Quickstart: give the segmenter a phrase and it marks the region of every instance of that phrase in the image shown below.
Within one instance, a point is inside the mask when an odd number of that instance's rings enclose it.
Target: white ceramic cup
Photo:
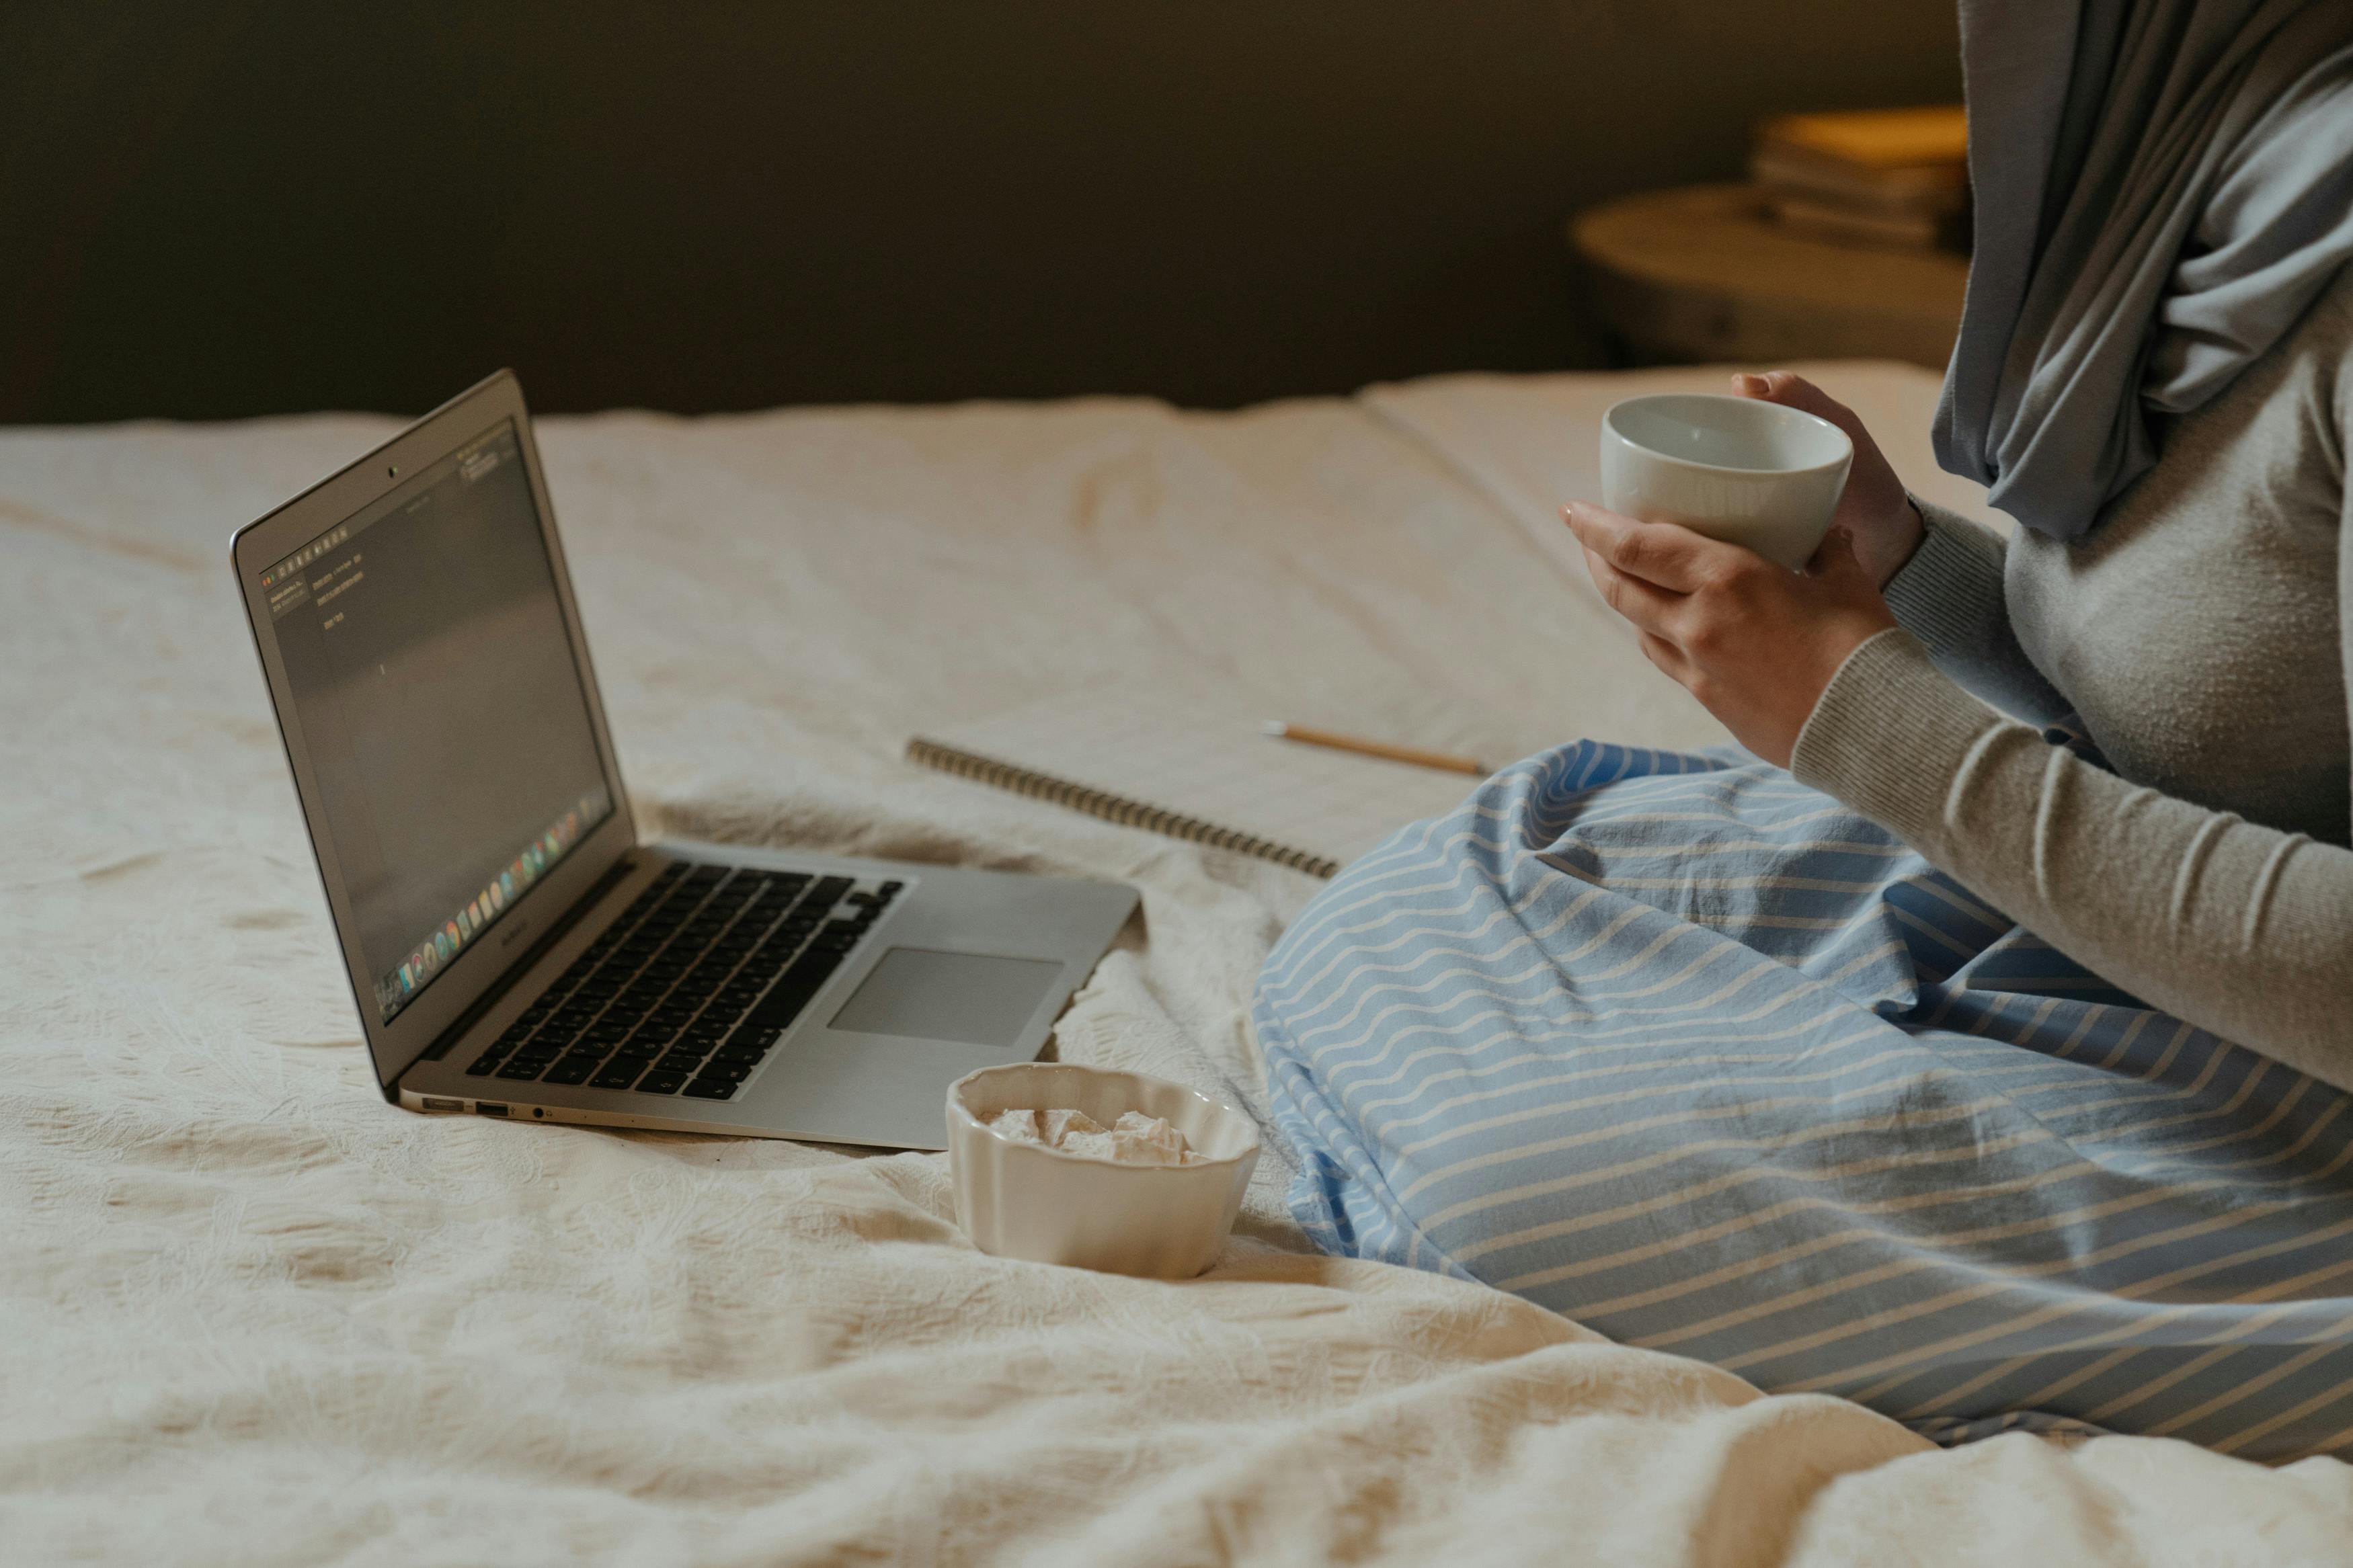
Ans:
[[[1663,394],[1620,400],[1603,415],[1599,446],[1603,504],[1612,510],[1644,521],[1678,523],[1711,538],[1738,544],[1792,569],[1804,566],[1826,533],[1852,464],[1852,443],[1842,430],[1816,416],[1766,401],[1724,395]]]
[[[1157,1279],[1188,1279],[1214,1263],[1236,1218],[1261,1145],[1248,1116],[1183,1086],[1143,1075],[1071,1064],[1026,1063],[980,1069],[950,1086],[946,1109],[949,1159],[958,1223],[979,1249],[993,1255]],[[1166,1120],[1204,1159],[1183,1166],[1128,1165],[1002,1137],[986,1124],[1003,1110],[1078,1110],[1106,1129],[1129,1110]]]

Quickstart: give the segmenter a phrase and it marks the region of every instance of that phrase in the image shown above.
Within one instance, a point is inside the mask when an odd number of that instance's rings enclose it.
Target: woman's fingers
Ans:
[[[1584,552],[1586,563],[1606,601],[1635,626],[1641,650],[1653,665],[1680,682],[1685,682],[1691,663],[1682,648],[1658,629],[1682,601],[1681,596],[1665,594],[1646,583],[1620,573],[1588,548]]]
[[[1567,524],[1585,549],[1625,574],[1677,594],[1692,592],[1718,574],[1728,563],[1721,558],[1739,551],[1672,524],[1643,522],[1580,500],[1563,509]]]
[[[1607,605],[1645,632],[1662,629],[1683,596],[1662,590],[1654,584],[1620,570],[1588,545],[1583,550],[1587,567]]]
[[[1641,631],[1639,635],[1642,651],[1654,666],[1682,684],[1690,685],[1690,662],[1680,647],[1665,638],[1649,631]]]
[[[1862,423],[1850,408],[1830,396],[1808,379],[1790,372],[1778,371],[1761,374],[1739,374],[1732,378],[1736,392],[1745,396],[1778,403],[1821,417],[1839,426],[1859,443],[1871,439]]]

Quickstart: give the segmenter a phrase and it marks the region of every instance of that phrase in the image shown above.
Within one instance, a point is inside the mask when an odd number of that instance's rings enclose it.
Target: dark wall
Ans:
[[[1452,368],[1529,369],[1599,363],[1600,339],[1558,237],[1565,214],[1616,192],[1737,173],[1751,121],[1767,111],[1957,99],[1953,0],[972,0],[744,5],[578,0],[364,6],[332,0],[16,4],[0,5],[0,420],[225,416],[318,407],[420,410],[495,365],[513,363],[542,409],[635,405],[692,411],[797,402],[1138,392],[1212,406]]]

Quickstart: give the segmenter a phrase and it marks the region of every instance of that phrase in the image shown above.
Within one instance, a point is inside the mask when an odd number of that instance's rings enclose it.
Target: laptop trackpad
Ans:
[[[875,966],[829,1026],[833,1030],[964,1042],[1002,1048],[1015,1044],[1063,968],[1058,963],[895,947]]]

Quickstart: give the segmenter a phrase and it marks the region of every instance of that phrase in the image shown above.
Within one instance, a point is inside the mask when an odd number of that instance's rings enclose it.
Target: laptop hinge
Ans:
[[[634,852],[623,854],[607,871],[575,900],[570,909],[434,1040],[408,1067],[412,1068],[419,1061],[441,1061],[476,1023],[490,1011],[622,880],[638,867],[638,855]],[[396,1100],[399,1073],[385,1089],[386,1100]]]

